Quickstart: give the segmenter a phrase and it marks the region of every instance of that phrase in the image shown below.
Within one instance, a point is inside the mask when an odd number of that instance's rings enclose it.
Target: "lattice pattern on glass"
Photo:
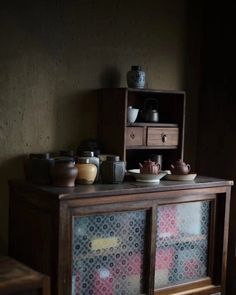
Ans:
[[[143,269],[144,247],[146,227],[146,211],[134,211],[132,212],[125,212],[102,215],[79,217],[74,217],[73,234],[72,257],[73,261],[72,272],[72,295],[137,295],[143,293]]]
[[[202,278],[207,276],[208,254],[209,211],[210,207],[210,201],[205,201],[201,202],[194,202],[181,204],[167,205],[159,206],[157,212],[157,233],[156,252],[155,275],[155,289],[162,287],[169,286]]]

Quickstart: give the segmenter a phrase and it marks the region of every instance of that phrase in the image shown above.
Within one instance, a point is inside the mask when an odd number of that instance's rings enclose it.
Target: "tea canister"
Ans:
[[[76,166],[75,167],[75,163],[71,158],[63,157],[59,157],[54,159],[54,164],[51,168],[51,172],[52,182],[54,186],[67,187],[74,187],[75,185],[75,180],[77,176],[78,172],[78,170]]]
[[[89,163],[94,164],[97,168],[97,172],[95,180],[97,182],[99,179],[99,170],[100,162],[99,158],[94,156],[94,152],[92,151],[83,151],[82,154],[82,156],[77,158],[79,162],[82,159],[89,159]]]
[[[120,160],[119,156],[107,156],[106,161],[102,162],[100,169],[101,179],[102,183],[111,183],[115,184],[122,183],[124,179],[125,173],[125,162]]]
[[[141,66],[135,65],[136,66],[132,66],[130,71],[127,72],[127,83],[128,87],[133,88],[144,88],[145,84],[145,73],[146,72],[142,71]]]
[[[88,158],[84,158],[80,157],[82,158],[78,158],[78,162],[76,165],[76,166],[78,169],[78,176],[77,174],[76,182],[79,184],[93,184],[97,175],[97,168],[95,164],[90,163]]]
[[[50,170],[52,166],[54,163],[54,159],[52,158],[51,157],[49,153],[43,153],[41,154],[29,154],[26,159],[25,157],[24,164],[24,170],[27,181],[28,180],[36,184],[46,185],[51,183],[51,179]]]

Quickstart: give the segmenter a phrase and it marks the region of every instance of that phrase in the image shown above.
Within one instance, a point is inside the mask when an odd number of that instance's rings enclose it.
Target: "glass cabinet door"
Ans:
[[[200,202],[196,202],[159,206],[157,210],[157,230],[156,251],[155,274],[155,289],[178,284],[185,283],[202,278],[207,277],[208,257],[209,218],[210,216],[210,201],[202,201]]]
[[[81,217],[74,217],[73,221],[72,268],[72,295],[136,295],[144,293],[144,286],[143,281],[145,248],[147,219],[147,211],[133,211],[131,212],[122,212],[109,214],[93,215]]]

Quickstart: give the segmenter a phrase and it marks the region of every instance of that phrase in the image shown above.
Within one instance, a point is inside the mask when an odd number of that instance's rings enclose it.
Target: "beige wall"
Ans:
[[[8,194],[7,179],[23,176],[22,163],[21,159],[22,155],[34,152],[59,151],[61,149],[74,149],[79,145],[80,141],[88,137],[96,137],[96,124],[97,112],[96,98],[92,90],[97,88],[109,86],[126,86],[126,73],[132,64],[140,64],[146,72],[148,87],[160,89],[184,89],[186,82],[185,72],[187,27],[186,22],[186,8],[184,0],[177,1],[149,0],[145,1],[121,0],[102,0],[58,1],[6,1],[0,8],[0,167],[0,247],[6,250],[8,230]],[[187,139],[190,146],[192,140]]]

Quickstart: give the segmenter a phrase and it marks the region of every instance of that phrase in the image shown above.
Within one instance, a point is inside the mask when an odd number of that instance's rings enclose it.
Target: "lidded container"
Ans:
[[[141,66],[137,65],[133,65],[132,67],[131,65],[131,70],[127,72],[127,83],[128,87],[133,88],[144,88],[145,84],[145,73],[146,72],[142,71]]]
[[[76,166],[78,169],[78,174],[76,180],[77,183],[80,184],[93,184],[97,175],[97,168],[95,164],[90,163],[88,158],[86,158],[80,157],[82,158],[78,158],[78,162],[76,165]]]
[[[68,157],[59,157],[54,159],[54,164],[51,168],[51,172],[52,182],[54,186],[67,187],[74,187],[75,185],[75,180],[77,176],[78,172],[78,170],[75,164],[74,160]]]
[[[102,162],[101,165],[100,169],[101,179],[102,183],[111,183],[115,184],[122,183],[124,179],[125,173],[125,162],[120,160],[119,156],[112,155],[108,155],[110,156],[107,156],[106,161]]]
[[[29,155],[24,161],[24,170],[27,181],[28,180],[36,184],[46,185],[51,183],[51,179],[50,170],[52,166],[54,163],[54,159],[50,157],[50,153],[42,153],[40,154],[29,154]]]
[[[82,156],[77,158],[79,162],[82,159],[88,159],[89,161],[89,163],[94,164],[97,168],[97,172],[95,180],[97,182],[99,179],[99,170],[100,162],[99,158],[94,156],[94,152],[92,151],[83,151],[82,154]]]

